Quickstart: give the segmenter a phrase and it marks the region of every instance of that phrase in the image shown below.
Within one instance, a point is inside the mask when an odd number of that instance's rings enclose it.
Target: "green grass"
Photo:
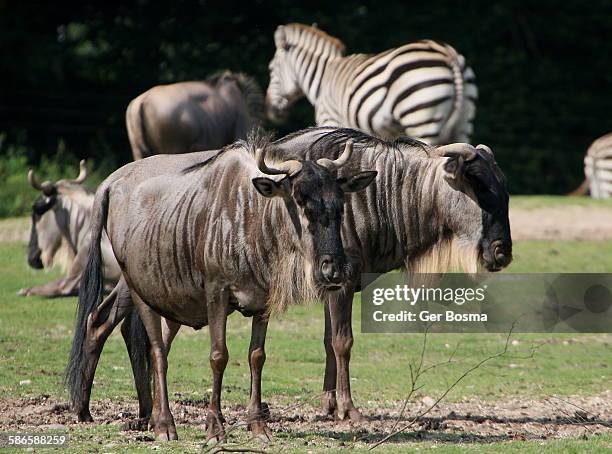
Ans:
[[[528,209],[549,208],[565,207],[570,206],[608,208],[612,209],[612,199],[594,199],[590,197],[574,197],[550,195],[522,196],[517,195],[510,198],[510,208]]]
[[[0,243],[0,399],[37,396],[45,394],[67,398],[60,382],[70,345],[76,302],[74,298],[47,300],[34,297],[24,299],[15,295],[19,288],[42,283],[56,277],[57,273],[41,273],[26,267],[24,243]],[[515,336],[521,343],[511,347],[513,353],[522,353],[531,342],[546,342],[531,360],[504,359],[494,362],[469,377],[448,397],[449,401],[473,397],[485,400],[503,399],[509,396],[590,395],[609,389],[610,335],[554,335],[533,334]],[[323,372],[322,309],[319,305],[292,307],[283,317],[270,323],[263,387],[264,399],[274,406],[307,402],[320,393]],[[416,335],[383,335],[361,334],[359,327],[360,304],[358,297],[355,306],[355,342],[351,365],[353,396],[359,406],[371,409],[397,408],[407,389],[408,363],[417,353],[423,337]],[[517,244],[511,272],[612,271],[612,242],[582,241],[557,242],[529,241]],[[208,361],[208,332],[183,329],[177,337],[170,356],[169,383],[171,398],[178,392],[184,396],[201,397],[208,394],[211,383]],[[431,335],[427,362],[443,361],[458,342],[460,363],[446,367],[443,373],[429,374],[419,395],[436,396],[471,364],[503,347],[504,335],[447,335]],[[434,449],[444,452],[491,452],[501,449],[507,452],[539,452],[544,448],[557,452],[597,451],[612,446],[612,438],[608,435],[585,440],[518,441],[498,443],[439,444],[409,439],[384,447],[390,452],[402,452],[407,448]],[[224,381],[224,404],[246,404],[248,400],[249,372],[246,356],[250,332],[250,320],[234,314],[228,323],[228,344],[230,359]],[[107,398],[133,401],[134,395],[128,358],[118,331],[108,341],[98,369],[92,400]],[[125,450],[139,452],[151,448],[152,442],[128,442],[117,426],[90,425],[70,429],[77,452]],[[277,433],[271,448],[276,451],[286,445],[297,451],[339,447],[339,441],[321,433],[295,434]],[[178,426],[181,442],[161,446],[160,452],[195,452],[204,435],[199,429]],[[25,379],[31,380],[31,385],[19,385]],[[304,440],[312,440],[313,446],[304,446]],[[242,429],[236,436],[246,437]],[[366,445],[357,445],[358,451]]]

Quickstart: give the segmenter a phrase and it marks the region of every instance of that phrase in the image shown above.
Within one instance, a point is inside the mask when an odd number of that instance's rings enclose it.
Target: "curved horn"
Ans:
[[[40,183],[36,177],[34,170],[30,169],[27,175],[28,181],[33,188],[41,191],[47,195],[51,193],[55,185],[51,181],[47,181]]]
[[[436,149],[439,155],[448,157],[448,155],[457,154],[463,155],[464,159],[468,161],[476,157],[476,153],[474,148],[472,145],[465,143],[454,143],[442,146],[438,146]]]
[[[484,151],[493,157],[494,156],[493,152],[489,146],[482,144],[480,144],[475,147],[478,149],[480,149]]]
[[[316,163],[326,168],[331,171],[336,170],[343,166],[350,158],[352,154],[353,150],[353,141],[349,139],[346,143],[345,148],[343,152],[336,160],[332,160],[325,158],[318,159]]]
[[[64,180],[69,183],[80,184],[84,182],[88,175],[88,171],[86,166],[86,162],[85,160],[81,160],[79,164],[79,174],[76,179],[70,179]]]
[[[262,173],[270,175],[274,175],[285,174],[291,177],[297,174],[302,170],[302,165],[300,161],[294,160],[289,160],[282,163],[275,168],[267,166],[265,162],[265,158],[266,148],[258,148],[256,151],[256,161],[259,169]]]

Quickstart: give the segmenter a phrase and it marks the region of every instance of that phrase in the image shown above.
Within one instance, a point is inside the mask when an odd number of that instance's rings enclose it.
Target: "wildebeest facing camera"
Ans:
[[[187,0],[161,7],[150,1],[107,3],[84,0],[79,5],[15,2],[0,17],[3,86],[0,118],[0,446],[68,447],[71,452],[90,452],[92,439],[118,451],[151,447],[152,438],[174,441],[170,449],[189,451],[204,438],[210,450],[307,450],[374,449],[418,450],[443,440],[438,449],[531,450],[536,437],[540,448],[598,451],[609,445],[608,359],[612,242],[612,182],[609,81],[612,26],[607,4],[574,0],[519,8],[508,2],[435,3],[369,2],[207,2]],[[439,316],[428,304],[383,301],[374,309],[395,308],[381,330],[368,307],[368,275],[401,279],[416,290],[439,274],[504,284],[504,299],[495,296],[472,311],[469,288],[452,290],[451,325],[479,319],[480,332],[407,334],[411,315],[424,314],[426,327]],[[183,324],[210,335],[203,354],[201,339],[186,332],[173,342]],[[152,431],[151,435],[116,437],[115,427]],[[128,355],[118,354],[112,333],[119,324]],[[67,404],[55,385],[63,370],[69,394]],[[532,313],[530,330],[513,320]],[[128,385],[133,376],[139,413]],[[416,420],[423,430],[413,437]]]

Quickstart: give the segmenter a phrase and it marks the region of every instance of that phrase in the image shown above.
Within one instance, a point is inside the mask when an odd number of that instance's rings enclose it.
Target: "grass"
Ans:
[[[38,396],[42,394],[67,397],[61,385],[62,372],[69,350],[75,306],[75,298],[51,300],[17,297],[19,287],[40,284],[57,276],[56,272],[44,273],[31,270],[25,262],[25,244],[12,242],[0,245],[0,399]],[[473,397],[485,400],[503,399],[509,396],[590,395],[609,389],[610,335],[516,335],[520,345],[510,347],[516,352],[523,351],[530,342],[547,342],[533,359],[521,361],[510,359],[496,361],[468,378],[448,397],[450,401]],[[263,396],[271,405],[285,405],[308,401],[320,393],[323,371],[322,308],[315,305],[292,307],[282,318],[271,322],[267,345],[268,358],[264,373]],[[395,409],[407,390],[407,363],[417,353],[422,339],[419,335],[383,335],[361,334],[359,328],[360,306],[358,296],[355,306],[356,333],[351,366],[353,394],[359,407]],[[612,242],[582,241],[555,242],[529,241],[516,244],[516,262],[510,267],[511,272],[612,271]],[[196,398],[208,394],[211,382],[208,364],[208,335],[205,329],[199,332],[184,328],[177,337],[170,356],[169,385],[171,392]],[[445,369],[445,374],[429,374],[419,395],[436,396],[447,387],[449,382],[476,361],[503,348],[503,335],[446,335],[431,335],[427,361],[432,362],[444,360],[457,342],[461,344],[457,354],[461,362]],[[248,399],[249,371],[246,356],[250,332],[250,320],[234,314],[228,322],[230,361],[224,381],[224,405],[246,404]],[[107,343],[97,374],[93,400],[105,398],[133,401],[134,393],[127,355],[120,334],[114,333]],[[93,425],[72,429],[73,448],[78,446],[78,452],[125,449],[137,452],[151,447],[151,443],[126,443],[117,426],[99,426]],[[489,444],[442,444],[442,452],[488,452],[502,448],[508,452],[539,452],[543,447],[540,442],[518,441]],[[339,447],[338,441],[322,434],[296,434],[292,437],[279,433],[271,447],[289,446],[296,451]],[[547,441],[544,446],[554,451],[594,451],[612,444],[610,436],[599,438]],[[180,443],[161,446],[161,452],[195,452],[204,434],[195,428],[179,427]],[[384,447],[390,452],[401,452],[408,447],[433,448],[440,445],[433,442],[404,441]],[[108,448],[90,442],[102,435]],[[30,385],[19,385],[20,380],[32,380]],[[304,440],[314,443],[308,449],[304,448]],[[246,436],[244,431],[239,431],[238,438]]]
[[[590,197],[572,197],[552,195],[521,196],[517,195],[511,197],[510,204],[510,208],[527,209],[554,208],[572,206],[602,208],[607,208],[612,209],[612,199],[594,199]]]

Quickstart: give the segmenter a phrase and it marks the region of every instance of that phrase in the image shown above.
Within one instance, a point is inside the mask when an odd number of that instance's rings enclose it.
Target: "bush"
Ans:
[[[35,168],[37,176],[40,181],[48,180],[55,181],[64,178],[75,178],[78,174],[79,162],[77,158],[61,150],[52,157],[42,157],[39,165],[35,166],[30,164],[28,156],[31,155],[25,147],[17,145],[5,145],[5,136],[0,133],[0,179],[1,183],[0,198],[0,218],[30,215],[32,204],[39,194],[27,181],[27,173],[30,168]],[[106,174],[99,169],[92,173],[85,183],[86,187],[95,188]],[[88,161],[88,168],[92,169],[95,163]]]

